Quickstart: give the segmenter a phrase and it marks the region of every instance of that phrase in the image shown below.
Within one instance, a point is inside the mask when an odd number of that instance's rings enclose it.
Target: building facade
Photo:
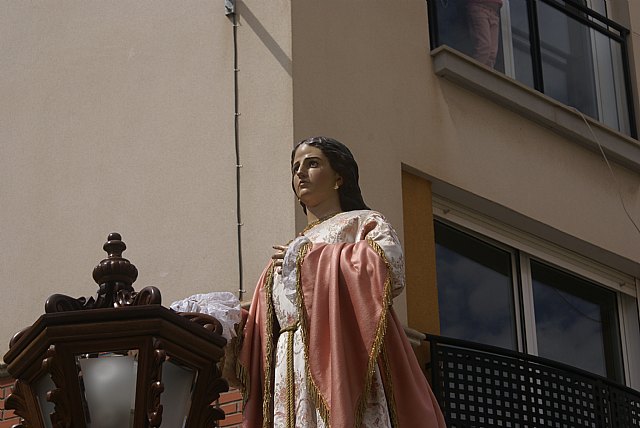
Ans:
[[[640,4],[633,0],[507,0],[497,9],[499,34],[494,67],[476,61],[468,6],[452,0],[238,1],[229,16],[222,1],[197,1],[10,3],[0,16],[2,93],[0,139],[1,238],[2,334],[7,339],[39,316],[50,293],[91,296],[96,291],[89,272],[103,256],[99,246],[109,232],[119,231],[130,248],[125,254],[141,271],[135,286],[155,285],[162,290],[165,304],[193,293],[230,290],[247,300],[274,244],[288,242],[306,221],[290,190],[290,151],[294,142],[312,135],[330,135],[350,146],[359,162],[364,200],[391,220],[402,238],[407,258],[407,289],[394,303],[401,318],[414,330],[485,344],[562,363],[633,389],[640,390],[640,229],[640,144],[637,139],[638,86],[640,65]],[[425,363],[429,360],[426,344],[419,352]]]

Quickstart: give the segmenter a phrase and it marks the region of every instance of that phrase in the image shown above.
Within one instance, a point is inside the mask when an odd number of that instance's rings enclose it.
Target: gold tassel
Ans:
[[[286,379],[287,385],[287,428],[295,428],[295,398],[294,375],[294,338],[295,330],[291,330],[286,333],[288,334],[287,341],[287,375]]]

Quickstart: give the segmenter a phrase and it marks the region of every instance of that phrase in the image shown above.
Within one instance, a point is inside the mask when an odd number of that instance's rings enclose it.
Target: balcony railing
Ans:
[[[443,411],[449,428],[484,427],[546,427],[570,428],[579,427],[606,428],[610,427],[623,428],[640,426],[640,392],[634,390],[601,377],[557,362],[505,349],[431,335],[426,335],[431,351],[431,362],[427,368],[431,370],[433,391]]]
[[[587,6],[605,5],[602,0],[503,0],[504,4],[492,7],[498,22],[497,43],[489,37],[490,32],[475,20],[478,15],[476,0],[428,0],[430,33],[432,50],[441,45],[447,45],[551,97],[588,115],[618,131],[636,138],[637,134],[630,79],[627,40],[629,30]],[[491,14],[490,8],[480,12]]]

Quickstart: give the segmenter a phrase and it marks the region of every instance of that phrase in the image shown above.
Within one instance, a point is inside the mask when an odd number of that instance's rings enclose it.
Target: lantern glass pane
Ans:
[[[35,386],[36,397],[44,425],[45,428],[52,428],[52,424],[50,416],[54,411],[55,409],[54,403],[47,401],[47,393],[56,388],[56,387],[48,373],[46,373],[36,381]]]
[[[161,403],[163,407],[162,426],[181,428],[185,427],[186,422],[191,405],[191,398],[196,383],[197,373],[195,370],[180,364],[174,360],[168,360],[162,366],[162,382],[164,385],[164,391],[161,395]]]
[[[125,351],[104,352],[93,354],[84,354],[76,357],[77,365],[80,371],[79,377],[87,428],[120,428],[133,427],[137,373],[137,350]]]

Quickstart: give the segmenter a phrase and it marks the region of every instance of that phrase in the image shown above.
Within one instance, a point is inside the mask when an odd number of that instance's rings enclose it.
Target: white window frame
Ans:
[[[592,66],[595,82],[595,92],[598,115],[597,120],[628,135],[630,127],[626,95],[622,87],[624,77],[622,69],[614,66],[621,63],[617,50],[612,47],[613,42],[609,41],[609,51],[602,52],[603,47],[596,44],[596,30],[589,28],[591,50],[593,62]],[[500,12],[500,19],[502,47],[504,68],[504,74],[516,80],[511,23],[510,0],[505,0]],[[613,93],[603,92],[600,76],[605,68],[609,67],[608,63],[602,64],[597,58],[609,56],[613,66],[612,73],[614,89]],[[610,117],[612,113],[605,111],[604,98],[611,95],[615,96],[616,117],[615,124]],[[587,7],[601,13],[601,7],[594,8],[594,0],[587,0]],[[605,3],[605,15],[610,16],[609,3]]]
[[[591,46],[596,89],[598,112],[600,121],[627,134],[630,132],[630,125],[628,111],[628,107],[625,93],[622,86],[624,79],[624,73],[621,67],[622,61],[619,54],[619,50],[614,48],[615,42],[609,39],[608,50],[596,42],[596,30],[590,29]],[[610,3],[603,0],[587,0],[587,7],[607,17],[611,16]],[[606,74],[606,70],[610,65],[614,66],[611,70],[614,88],[611,94],[606,90],[601,87],[601,74]],[[616,109],[615,116],[616,123],[614,125],[610,112],[607,112],[604,105],[605,98],[612,95],[615,97],[615,105]],[[599,58],[609,56],[610,63],[600,61]],[[596,7],[595,2],[602,3]]]
[[[618,317],[624,379],[625,384],[635,389],[640,389],[640,308],[638,304],[638,297],[640,290],[640,279],[613,269],[598,262],[536,237],[526,232],[498,222],[489,217],[434,194],[433,199],[433,214],[434,218],[454,226],[458,226],[485,240],[489,243],[511,252],[517,250],[519,257],[520,291],[517,285],[518,279],[514,279],[514,305],[516,309],[519,347],[522,348],[521,336],[524,332],[527,347],[526,352],[533,355],[538,355],[530,264],[530,258],[538,259],[616,292],[618,307]],[[521,292],[522,309],[517,299]],[[514,266],[514,276],[518,273]],[[524,318],[524,326],[520,325]]]

